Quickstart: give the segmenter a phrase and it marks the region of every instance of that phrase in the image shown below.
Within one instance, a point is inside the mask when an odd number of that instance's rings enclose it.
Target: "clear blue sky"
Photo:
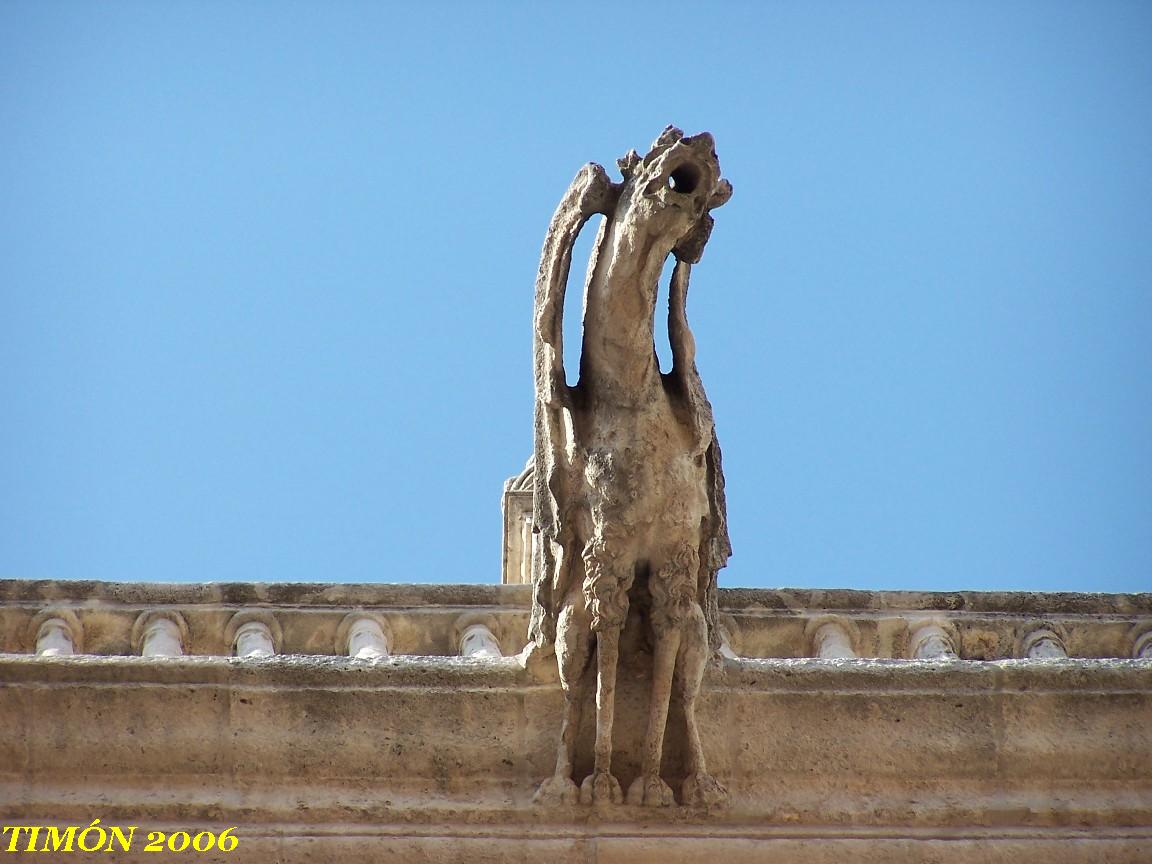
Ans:
[[[501,481],[519,470],[531,448],[531,301],[540,245],[553,209],[579,166],[645,148],[666,124],[713,132],[734,193],[694,274],[689,313],[724,452],[734,553],[722,585],[1136,591],[1152,586],[1152,4],[1114,2],[615,4],[101,3],[3,2],[0,17],[0,576],[31,578],[154,580],[499,581]]]

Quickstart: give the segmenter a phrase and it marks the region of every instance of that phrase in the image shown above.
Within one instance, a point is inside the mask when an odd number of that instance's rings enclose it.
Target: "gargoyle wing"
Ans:
[[[678,256],[674,269],[669,294],[669,341],[674,364],[670,376],[687,412],[687,418],[705,452],[709,513],[703,523],[700,550],[700,568],[697,581],[698,599],[707,619],[710,645],[713,651],[719,650],[718,571],[725,566],[732,551],[727,528],[725,489],[721,452],[716,435],[712,410],[695,363],[695,342],[686,319],[686,298],[691,268],[691,262]]]
[[[596,213],[608,215],[614,209],[621,187],[611,182],[602,166],[590,162],[577,174],[554,214],[545,239],[535,289],[534,340],[535,411],[534,416],[534,530],[539,536],[533,566],[533,603],[528,637],[543,649],[554,642],[557,605],[564,595],[572,562],[564,558],[563,550],[575,548],[570,536],[574,528],[565,511],[578,492],[583,473],[572,416],[574,392],[567,384],[563,362],[563,324],[564,302],[573,246],[584,223]]]

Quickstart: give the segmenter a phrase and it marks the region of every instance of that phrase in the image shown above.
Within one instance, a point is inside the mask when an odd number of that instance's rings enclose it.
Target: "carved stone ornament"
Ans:
[[[688,137],[668,126],[643,158],[633,150],[618,162],[624,181],[613,183],[599,164],[581,169],[557,208],[546,236],[536,287],[534,326],[535,417],[534,527],[540,548],[533,573],[533,608],[529,636],[537,649],[555,649],[566,704],[554,774],[538,789],[536,801],[548,804],[595,803],[667,806],[677,802],[660,772],[672,692],[682,704],[684,721],[682,805],[707,807],[723,803],[728,793],[707,771],[694,708],[707,662],[718,649],[717,573],[730,555],[720,454],[710,408],[695,363],[695,344],[684,313],[691,266],[699,261],[714,223],[708,212],[728,201],[733,189],[722,177],[710,133]],[[631,660],[621,640],[631,609],[646,631],[650,690],[639,772],[624,795],[611,767],[618,664]],[[584,296],[583,338],[578,383],[569,387],[563,366],[562,317],[573,244],[585,221],[598,214],[604,216],[589,264]],[[594,669],[596,708],[594,766],[579,788],[574,781],[574,761],[584,694]],[[668,330],[673,368],[662,374],[654,347],[654,319],[660,273],[669,254],[676,260],[669,291]]]

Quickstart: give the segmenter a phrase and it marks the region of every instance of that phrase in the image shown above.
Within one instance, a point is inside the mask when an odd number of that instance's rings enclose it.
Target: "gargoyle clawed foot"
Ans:
[[[660,807],[674,806],[675,802],[672,788],[657,775],[641,775],[634,780],[629,788],[627,796],[627,804],[637,806]]]
[[[537,790],[533,798],[533,803],[545,806],[562,806],[575,805],[580,797],[579,789],[573,780],[567,776],[555,775],[543,781]]]
[[[556,775],[546,779],[537,790],[533,798],[533,803],[544,806],[571,806],[577,804],[621,804],[625,800],[619,782],[608,772],[599,772],[587,776],[579,788],[569,777]],[[705,773],[697,773],[685,778],[682,788],[682,804],[688,807],[708,809],[725,806],[728,802],[728,792],[714,777]],[[627,796],[627,804],[634,806],[661,807],[674,806],[676,802],[671,788],[658,776],[640,775],[630,786]]]
[[[619,804],[623,802],[623,795],[621,787],[616,778],[606,771],[600,771],[592,774],[585,778],[580,788],[579,801],[583,804]]]
[[[725,787],[709,774],[698,772],[685,778],[682,788],[682,802],[684,806],[693,807],[711,808],[725,806],[728,801],[728,793]]]

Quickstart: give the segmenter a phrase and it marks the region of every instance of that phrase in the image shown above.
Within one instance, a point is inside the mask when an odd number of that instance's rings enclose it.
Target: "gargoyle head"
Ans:
[[[726,203],[732,194],[731,184],[722,178],[712,136],[706,132],[686,138],[678,128],[669,126],[661,133],[644,158],[632,150],[617,162],[625,181],[614,217],[655,242],[660,254],[674,253],[679,260],[694,264],[700,259],[714,223],[708,211]]]

